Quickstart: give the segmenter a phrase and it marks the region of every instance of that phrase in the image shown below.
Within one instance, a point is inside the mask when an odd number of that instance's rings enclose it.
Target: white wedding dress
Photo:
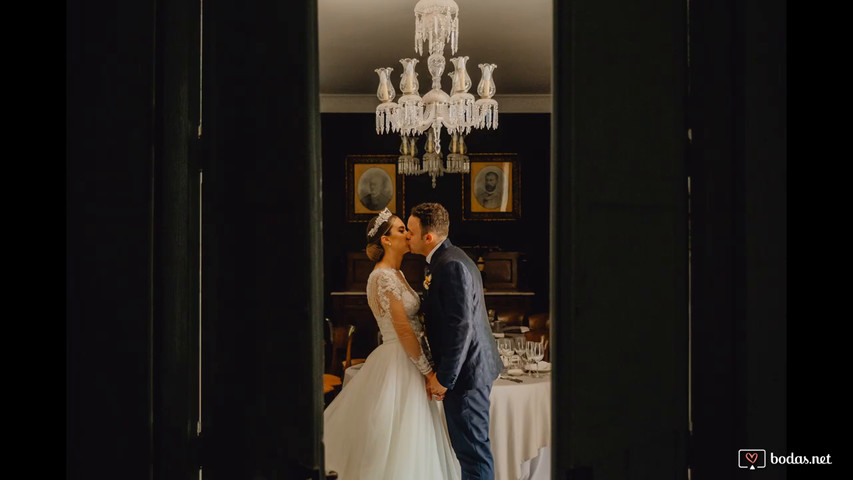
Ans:
[[[339,480],[455,480],[461,478],[460,467],[450,443],[445,418],[438,402],[427,399],[424,374],[432,369],[421,345],[423,329],[417,317],[419,299],[399,270],[378,267],[370,274],[367,284],[368,303],[377,321],[383,342],[368,356],[359,373],[350,380],[324,412],[325,470],[338,472]]]

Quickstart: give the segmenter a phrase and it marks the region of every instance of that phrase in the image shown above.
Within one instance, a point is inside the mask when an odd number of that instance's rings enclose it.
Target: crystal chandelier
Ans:
[[[446,63],[443,53],[446,42],[450,44],[452,54],[456,53],[459,34],[458,19],[458,6],[454,0],[420,0],[415,7],[415,52],[423,56],[423,43],[427,40],[429,49],[428,68],[432,78],[432,89],[422,97],[418,93],[419,86],[415,67],[419,60],[415,58],[401,58],[402,70],[400,88],[402,94],[397,103],[393,101],[396,95],[391,80],[391,67],[375,69],[379,77],[377,96],[381,103],[376,109],[376,134],[399,133],[401,137],[400,156],[398,160],[398,172],[408,175],[430,174],[435,189],[437,177],[447,173],[468,173],[470,168],[465,139],[472,129],[496,129],[498,125],[498,102],[494,100],[495,86],[492,76],[495,64],[480,63],[481,79],[477,87],[478,99],[468,92],[471,86],[471,79],[466,70],[467,55],[451,58],[455,71],[448,74],[452,78],[450,95],[441,89],[441,79]],[[442,158],[440,137],[443,127],[451,138],[446,163]],[[416,141],[422,134],[427,134],[422,163],[417,157]]]

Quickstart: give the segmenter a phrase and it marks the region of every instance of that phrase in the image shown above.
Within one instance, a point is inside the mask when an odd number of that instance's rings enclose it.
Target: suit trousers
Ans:
[[[494,480],[494,460],[492,454],[489,437],[490,398],[491,384],[487,384],[460,391],[454,390],[448,390],[443,401],[444,409],[451,443],[461,466],[462,480]]]

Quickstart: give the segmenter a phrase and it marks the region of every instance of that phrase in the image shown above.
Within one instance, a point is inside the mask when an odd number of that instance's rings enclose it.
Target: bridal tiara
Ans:
[[[377,221],[374,224],[374,225],[368,233],[368,238],[373,237],[377,232],[380,226],[387,222],[389,218],[393,215],[391,211],[386,207],[378,215]]]

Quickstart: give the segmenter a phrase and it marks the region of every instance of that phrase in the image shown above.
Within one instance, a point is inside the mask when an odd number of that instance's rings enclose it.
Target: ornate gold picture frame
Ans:
[[[397,155],[347,155],[346,160],[346,184],[347,222],[358,222],[367,221],[384,208],[389,208],[394,214],[401,215],[404,209],[404,183],[397,171]]]
[[[469,154],[470,164],[470,173],[464,174],[462,179],[463,199],[463,220],[516,220],[521,218],[520,179],[520,169],[517,154]]]

